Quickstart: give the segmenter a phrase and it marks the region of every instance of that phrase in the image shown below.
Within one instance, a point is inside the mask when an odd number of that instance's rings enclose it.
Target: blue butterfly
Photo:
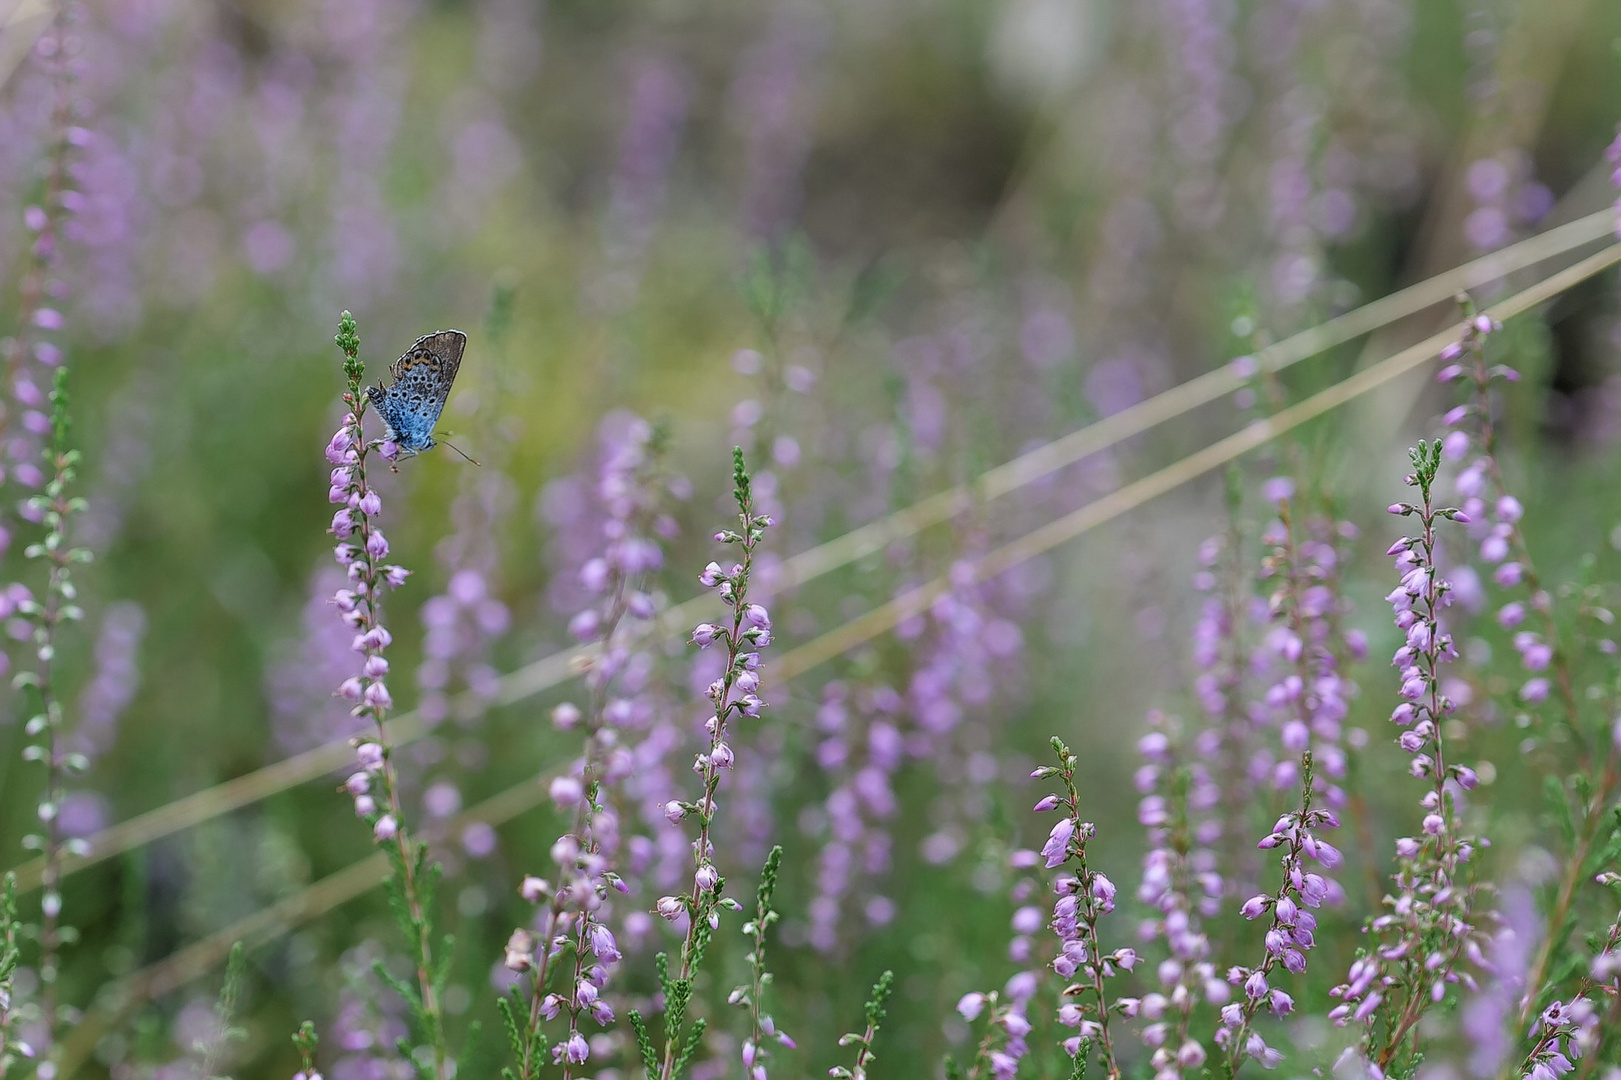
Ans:
[[[433,430],[441,414],[460,365],[467,339],[465,334],[457,330],[443,330],[422,337],[389,369],[394,383],[386,388],[380,383],[366,388],[366,394],[387,426],[385,440],[395,442],[406,455],[414,455],[437,446]]]

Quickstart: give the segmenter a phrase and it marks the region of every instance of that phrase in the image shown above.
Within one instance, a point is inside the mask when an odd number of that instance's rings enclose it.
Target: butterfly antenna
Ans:
[[[480,466],[481,463],[472,458],[446,439],[441,438],[440,441],[475,466]]]

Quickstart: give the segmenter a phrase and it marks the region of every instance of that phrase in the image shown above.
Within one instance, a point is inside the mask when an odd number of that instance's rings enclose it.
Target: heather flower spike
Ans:
[[[1099,919],[1115,909],[1116,888],[1108,878],[1090,868],[1085,847],[1096,831],[1095,824],[1082,820],[1075,780],[1075,755],[1056,736],[1050,741],[1059,764],[1036,770],[1037,779],[1057,777],[1062,784],[1058,808],[1064,815],[1053,825],[1041,853],[1048,868],[1064,870],[1054,883],[1055,900],[1050,924],[1059,941],[1059,952],[1051,968],[1069,984],[1062,993],[1065,1003],[1058,1011],[1058,1024],[1077,1032],[1062,1043],[1065,1054],[1078,1059],[1084,1048],[1095,1047],[1108,1078],[1116,1080],[1121,1076],[1109,1024],[1111,1014],[1130,1007],[1121,1001],[1110,1002],[1106,980],[1122,968],[1129,970],[1137,961],[1130,948],[1105,953],[1096,933]]]
[[[774,845],[761,872],[755,916],[741,928],[751,942],[751,950],[747,956],[752,978],[749,985],[736,987],[728,999],[731,1003],[748,1011],[751,1031],[742,1048],[742,1064],[748,1080],[766,1080],[772,1042],[790,1048],[795,1045],[790,1037],[776,1027],[774,1018],[763,1009],[764,991],[773,979],[765,964],[766,931],[780,916],[772,905],[783,854],[781,846]]]
[[[530,875],[519,889],[524,899],[540,908],[534,923],[514,930],[505,950],[504,967],[525,976],[498,1003],[504,1017],[519,1080],[536,1078],[546,1065],[544,1023],[567,1014],[568,1031],[551,1046],[551,1059],[566,1080],[592,1059],[584,1022],[609,1028],[616,1016],[606,998],[609,979],[621,958],[620,941],[611,927],[619,897],[633,888],[621,875],[621,827],[618,808],[631,781],[642,782],[629,738],[636,727],[650,723],[656,706],[646,698],[645,675],[636,673],[642,661],[651,661],[643,627],[655,614],[644,579],[663,564],[662,494],[669,483],[662,470],[663,430],[635,420],[608,450],[596,488],[607,514],[601,525],[601,545],[577,574],[591,598],[570,622],[577,640],[596,648],[585,681],[590,696],[584,709],[567,702],[553,711],[554,724],[564,731],[584,727],[584,754],[548,785],[553,803],[571,819],[570,829],[551,846],[554,885]]]
[[[718,809],[718,795],[722,777],[735,762],[728,741],[730,723],[756,718],[765,703],[758,695],[759,652],[771,644],[771,622],[765,608],[749,601],[749,585],[757,549],[773,521],[756,513],[749,474],[741,447],[733,450],[734,498],[738,507],[737,528],[718,531],[715,541],[739,549],[738,562],[718,575],[707,575],[730,615],[719,624],[703,624],[693,640],[701,646],[723,649],[724,672],[708,687],[708,748],[695,757],[694,770],[699,775],[699,797],[672,816],[672,824],[679,828],[695,820],[698,829],[692,845],[692,884],[681,893],[662,897],[657,904],[658,914],[673,923],[686,923],[676,972],[670,973],[667,957],[660,953],[659,966],[665,1011],[662,1051],[656,1047],[642,1015],[633,1010],[629,1015],[650,1080],[674,1080],[685,1070],[702,1037],[707,1021],[701,1017],[686,1025],[695,979],[723,910],[739,908],[735,901],[723,898],[725,880],[718,869],[711,831]]]
[[[41,763],[45,774],[37,809],[38,829],[24,836],[23,845],[43,856],[41,917],[37,928],[39,989],[37,1002],[43,1045],[30,1048],[44,1059],[43,1069],[54,1071],[59,1054],[58,1031],[65,1019],[58,998],[61,948],[77,938],[75,929],[63,923],[61,883],[70,842],[63,833],[61,817],[67,775],[84,770],[86,759],[69,751],[65,743],[66,717],[58,681],[57,657],[62,626],[84,619],[73,577],[74,565],[90,561],[90,551],[69,545],[68,532],[72,519],[86,508],[84,499],[68,494],[76,478],[81,454],[71,447],[66,368],[58,368],[51,394],[50,442],[41,452],[49,477],[41,493],[30,496],[24,504],[29,516],[44,526],[45,536],[25,548],[25,558],[45,564],[40,600],[34,600],[24,588],[15,603],[15,612],[29,629],[33,665],[15,675],[12,686],[25,691],[24,760]],[[10,1000],[0,1002],[0,1010],[10,1011]]]
[[[1215,1040],[1225,1053],[1228,1075],[1235,1073],[1247,1059],[1255,1059],[1269,1069],[1279,1063],[1283,1056],[1254,1030],[1255,1017],[1264,1009],[1282,1017],[1293,1010],[1293,998],[1286,992],[1271,985],[1279,966],[1297,976],[1306,970],[1306,955],[1315,943],[1318,910],[1330,893],[1331,881],[1317,870],[1330,870],[1340,862],[1338,851],[1317,836],[1318,831],[1339,824],[1332,811],[1312,806],[1316,795],[1313,757],[1308,750],[1300,762],[1300,803],[1298,809],[1285,814],[1257,846],[1263,850],[1279,850],[1280,882],[1275,891],[1249,898],[1240,911],[1251,922],[1270,915],[1261,962],[1252,966],[1234,966],[1227,974],[1237,993],[1237,999],[1222,1008]]]
[[[1470,862],[1480,841],[1461,832],[1455,792],[1473,784],[1473,773],[1451,759],[1444,734],[1458,708],[1443,690],[1441,668],[1458,656],[1442,616],[1453,588],[1437,569],[1438,525],[1457,516],[1455,508],[1435,506],[1433,490],[1443,455],[1443,442],[1421,443],[1409,453],[1413,469],[1405,482],[1419,492],[1419,502],[1403,504],[1402,517],[1416,519],[1417,531],[1393,545],[1400,586],[1387,597],[1406,640],[1392,660],[1400,673],[1399,702],[1390,719],[1403,730],[1397,742],[1411,757],[1409,772],[1427,786],[1419,805],[1424,814],[1415,835],[1397,840],[1397,867],[1383,912],[1368,922],[1370,945],[1351,966],[1346,980],[1330,992],[1342,1002],[1328,1014],[1337,1025],[1359,1027],[1359,1040],[1348,1052],[1385,1076],[1399,1066],[1411,1032],[1433,1006],[1444,1000],[1451,985],[1471,978],[1462,968],[1466,959],[1478,963],[1485,937],[1476,924],[1479,891]]]
[[[371,720],[371,732],[354,739],[359,770],[341,789],[353,799],[356,814],[370,827],[374,841],[388,858],[392,870],[390,885],[398,900],[393,909],[410,948],[415,982],[403,984],[416,1037],[429,1055],[428,1075],[435,1080],[448,1080],[454,1069],[445,1038],[436,953],[449,947],[438,940],[429,916],[438,868],[428,866],[426,846],[405,825],[386,723],[393,701],[386,682],[388,665],[385,654],[393,639],[383,622],[382,599],[387,590],[406,579],[403,569],[383,563],[390,549],[377,522],[383,508],[379,495],[370,485],[367,473],[368,456],[381,445],[366,442],[362,423],[369,399],[362,391],[365,364],[360,360],[357,324],[349,311],[344,311],[335,341],[342,353],[347,387],[342,400],[348,412],[324,451],[331,466],[329,501],[339,507],[331,531],[341,539],[334,552],[351,585],[333,598],[340,619],[354,634],[351,648],[360,658],[361,672],[338,688],[338,695],[353,702],[352,714]]]

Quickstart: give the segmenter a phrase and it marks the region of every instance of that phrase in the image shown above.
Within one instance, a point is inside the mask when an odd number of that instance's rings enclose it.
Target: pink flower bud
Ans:
[[[581,722],[582,716],[580,709],[571,702],[563,702],[554,708],[552,712],[552,721],[555,727],[564,731],[572,730]]]

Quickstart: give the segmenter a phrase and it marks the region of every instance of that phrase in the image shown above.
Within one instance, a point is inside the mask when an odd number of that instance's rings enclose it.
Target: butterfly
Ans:
[[[414,455],[437,446],[433,430],[442,412],[466,347],[467,335],[457,330],[443,330],[422,337],[391,367],[392,385],[385,387],[380,383],[366,388],[366,396],[374,405],[387,426],[385,440],[396,443],[404,454]]]

